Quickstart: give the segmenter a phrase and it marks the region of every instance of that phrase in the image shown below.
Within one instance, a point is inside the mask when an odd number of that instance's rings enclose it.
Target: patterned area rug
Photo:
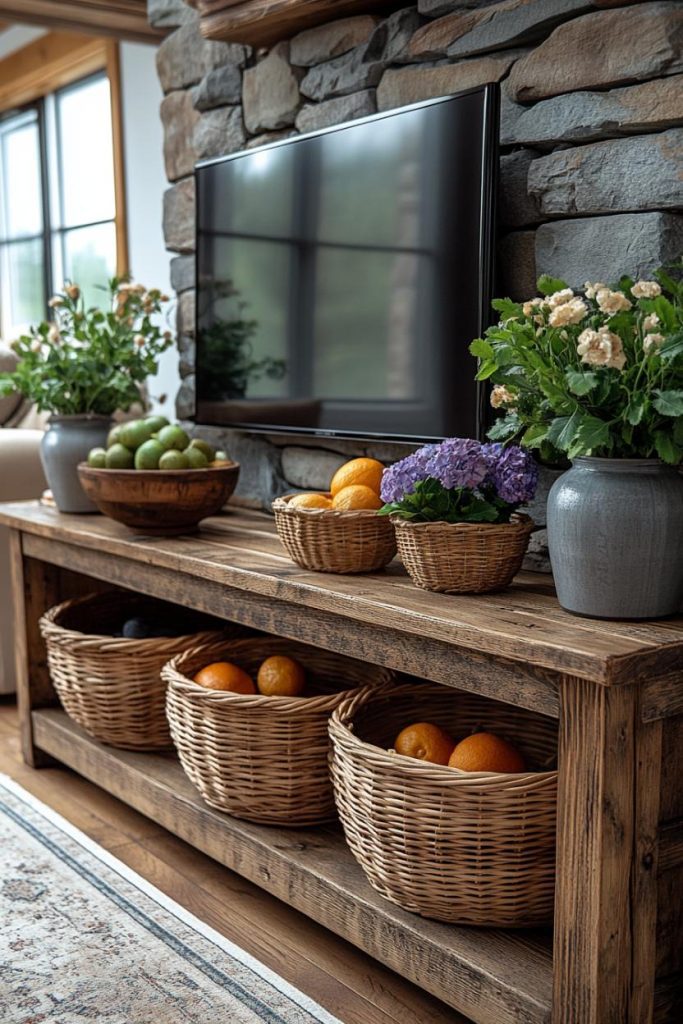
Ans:
[[[79,1024],[93,1020],[101,1024],[211,1024],[341,1024],[334,1017],[252,957],[198,920],[13,782],[0,775],[0,1021],[4,1024]]]

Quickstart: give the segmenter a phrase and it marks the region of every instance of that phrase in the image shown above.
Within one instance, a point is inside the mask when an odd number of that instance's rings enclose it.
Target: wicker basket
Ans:
[[[40,620],[40,629],[46,644],[48,664],[53,684],[64,708],[71,718],[95,738],[111,746],[132,750],[150,750],[168,748],[172,743],[165,714],[165,684],[161,678],[161,668],[169,658],[194,645],[227,636],[225,630],[206,630],[179,637],[162,637],[136,640],[102,634],[107,627],[120,628],[123,619],[155,611],[178,617],[178,607],[125,592],[104,592],[65,602],[49,610]],[[192,612],[183,612],[190,626],[203,624],[207,619]]]
[[[388,564],[396,554],[396,540],[394,530],[388,517],[378,516],[375,511],[368,510],[348,511],[295,508],[289,504],[293,494],[276,499],[273,503],[276,526],[283,545],[292,560],[306,569],[331,573],[350,574],[376,571]]]
[[[342,702],[329,723],[333,749],[332,770],[337,805],[349,845],[372,886],[389,901],[429,918],[461,924],[509,927],[540,925],[550,920],[553,911],[557,772],[549,769],[557,747],[557,723],[528,711],[434,684],[401,684],[363,691]],[[449,730],[457,741],[479,727],[510,739],[538,771],[520,774],[466,773],[388,752],[401,728],[416,721],[431,721]]]
[[[509,585],[521,566],[534,525],[530,517],[516,512],[508,524],[457,523],[414,523],[392,515],[392,522],[395,529],[399,555],[414,583],[421,588],[432,591],[454,593],[487,593],[503,589]]]
[[[329,768],[328,720],[331,713],[350,689],[385,682],[392,677],[387,670],[280,638],[264,637],[206,646],[177,657],[164,668],[163,675],[168,683],[167,710],[173,738],[184,770],[209,805],[241,818],[262,823],[296,826],[316,824],[336,817]],[[217,660],[233,661],[255,678],[258,668],[268,656],[285,654],[298,660],[306,668],[308,697],[272,697],[206,690],[191,679],[202,666]]]

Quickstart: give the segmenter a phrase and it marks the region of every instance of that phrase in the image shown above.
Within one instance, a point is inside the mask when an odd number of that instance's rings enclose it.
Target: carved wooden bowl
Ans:
[[[215,514],[226,504],[235,489],[239,474],[239,464],[235,463],[202,469],[174,470],[123,470],[90,468],[85,462],[78,466],[79,478],[84,491],[102,513],[136,531],[154,535],[176,535],[195,530],[202,519]]]

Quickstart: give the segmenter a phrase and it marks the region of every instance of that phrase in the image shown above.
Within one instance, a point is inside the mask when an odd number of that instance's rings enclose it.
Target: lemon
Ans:
[[[118,440],[126,447],[132,450],[136,450],[138,448],[150,439],[153,432],[146,421],[138,419],[122,424],[120,430]]]
[[[207,462],[212,462],[216,456],[213,448],[209,443],[202,439],[198,438],[193,438],[190,442],[189,449],[197,449],[203,453]]]
[[[183,453],[187,460],[190,468],[195,469],[202,469],[208,467],[208,461],[203,451],[191,445]]]
[[[89,452],[87,460],[89,466],[93,468],[105,468],[106,464],[106,452],[104,448],[100,447],[95,447]]]
[[[135,454],[135,468],[139,470],[154,470],[158,469],[161,456],[164,454],[164,449],[158,440],[150,439],[142,444],[137,450]]]
[[[175,449],[168,449],[161,457],[159,461],[159,470],[183,470],[189,468],[189,462],[187,457],[184,452],[179,451]]]
[[[185,431],[179,425],[166,425],[158,432],[157,437],[165,450],[169,450],[174,449],[179,451],[183,451],[188,447],[190,440]]]
[[[116,443],[107,450],[106,457],[106,468],[113,469],[132,469],[134,466],[134,456],[132,451],[120,443]]]

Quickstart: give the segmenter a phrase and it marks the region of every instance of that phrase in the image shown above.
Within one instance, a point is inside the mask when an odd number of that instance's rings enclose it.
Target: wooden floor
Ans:
[[[461,1016],[318,925],[199,852],[70,770],[58,768],[34,771],[23,764],[19,751],[16,709],[10,700],[0,697],[0,772],[8,775],[184,907],[294,984],[346,1024],[468,1024]]]

